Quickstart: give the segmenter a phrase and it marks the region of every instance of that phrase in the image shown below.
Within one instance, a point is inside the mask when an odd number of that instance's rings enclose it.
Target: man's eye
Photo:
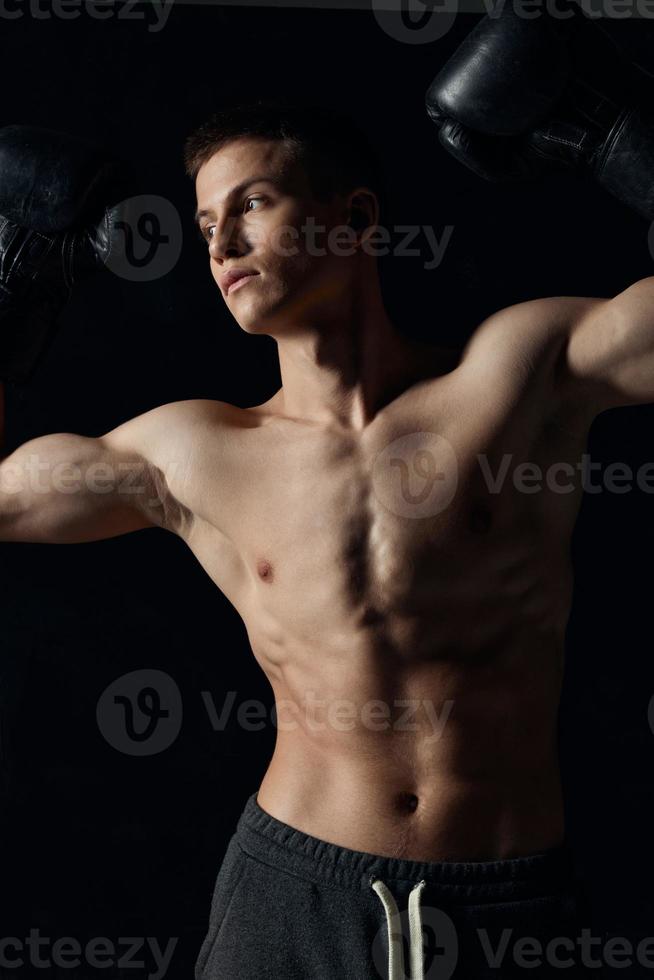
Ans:
[[[210,242],[214,236],[210,233],[215,229],[215,225],[208,225],[200,229],[200,237],[206,242]],[[247,206],[256,201],[264,202],[266,200],[265,196],[254,196],[247,199],[243,208],[247,211],[252,210]]]

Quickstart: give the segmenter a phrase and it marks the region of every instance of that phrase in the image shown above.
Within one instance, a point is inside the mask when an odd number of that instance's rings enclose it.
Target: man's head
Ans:
[[[238,323],[249,332],[275,334],[338,317],[357,277],[377,274],[374,256],[362,246],[362,236],[377,226],[385,192],[378,162],[366,139],[349,118],[321,108],[263,102],[221,110],[187,139],[184,154],[186,172],[196,183],[198,225],[209,250],[212,273]],[[225,273],[238,269],[254,271],[254,277],[227,290]]]

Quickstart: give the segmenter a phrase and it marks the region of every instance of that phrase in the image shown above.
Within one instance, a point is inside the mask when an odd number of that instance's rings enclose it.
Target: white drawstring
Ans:
[[[424,962],[421,905],[420,904],[420,897],[426,882],[422,879],[412,890],[409,896],[408,911],[410,934],[410,967],[412,980],[424,980]]]
[[[390,890],[380,878],[370,884],[383,904],[386,915],[389,952],[388,980],[424,980],[424,965],[422,924],[420,900],[421,893],[426,884],[424,880],[417,883],[413,888],[409,896],[408,911],[410,938],[410,979],[405,976],[404,961],[400,915],[396,902]]]

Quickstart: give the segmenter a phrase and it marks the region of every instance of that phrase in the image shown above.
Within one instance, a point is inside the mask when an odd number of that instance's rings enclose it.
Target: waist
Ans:
[[[278,738],[276,750],[259,789],[258,802],[272,816],[312,836],[355,850],[414,860],[479,860],[507,858],[558,846],[564,837],[563,804],[557,755],[554,745],[547,756],[534,756],[531,766],[507,767],[507,760],[501,760],[502,766],[478,767],[467,773],[454,771],[445,751],[440,759],[429,753],[409,752],[395,741],[388,742],[384,755],[352,746],[352,752],[330,751],[328,744],[309,747]]]
[[[256,792],[248,800],[239,821],[235,837],[243,851],[269,865],[318,883],[330,883],[357,890],[369,889],[371,880],[381,878],[394,889],[410,888],[417,881],[424,880],[434,898],[454,898],[488,902],[529,898],[568,887],[575,871],[569,841],[563,838],[557,845],[510,858],[485,860],[432,861],[390,856],[342,846],[308,833],[272,815],[264,809]]]

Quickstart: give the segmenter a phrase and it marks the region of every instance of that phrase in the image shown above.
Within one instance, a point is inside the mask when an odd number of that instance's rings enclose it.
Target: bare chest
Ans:
[[[546,474],[554,460],[574,457],[575,441],[543,422],[543,414],[526,407],[518,414],[498,405],[494,411],[447,412],[438,418],[416,410],[394,414],[365,438],[298,427],[253,429],[242,433],[230,467],[230,493],[219,499],[211,494],[211,469],[206,473],[205,515],[196,538],[196,555],[240,612],[254,608],[307,642],[327,623],[344,634],[393,619],[404,622],[457,619],[473,610],[515,602],[536,585],[564,552],[580,499],[577,492],[553,493]]]

